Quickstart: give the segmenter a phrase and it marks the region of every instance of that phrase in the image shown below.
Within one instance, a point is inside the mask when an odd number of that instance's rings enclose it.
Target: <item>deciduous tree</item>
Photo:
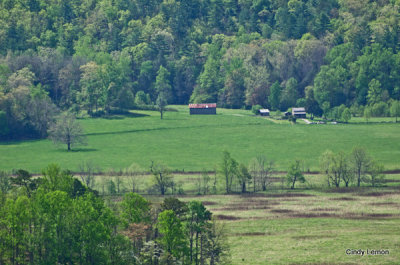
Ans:
[[[139,194],[130,192],[124,195],[123,201],[121,202],[122,216],[127,223],[150,223],[150,202],[140,195]]]
[[[239,183],[241,187],[241,191],[242,193],[246,193],[246,183],[251,179],[251,175],[248,170],[246,166],[244,164],[240,164],[238,168],[238,173],[237,175]]]
[[[372,187],[378,186],[382,184],[384,181],[385,176],[383,172],[384,170],[384,166],[381,164],[375,161],[372,161],[369,166],[368,168],[369,182],[370,182]]]
[[[155,187],[160,191],[161,195],[165,195],[167,189],[171,187],[173,182],[173,178],[172,178],[170,169],[166,166],[162,164],[158,163],[154,163],[152,160],[152,163],[150,167],[150,171],[151,171],[154,177],[155,183]]]
[[[396,100],[397,101],[393,101],[390,108],[390,113],[392,117],[395,117],[396,121],[397,124],[397,120],[400,115],[400,102]]]
[[[303,174],[302,175],[301,165],[301,161],[297,160],[295,162],[291,164],[288,170],[286,177],[287,181],[290,185],[290,188],[293,189],[295,188],[295,185],[297,181],[299,181],[303,183],[306,181]]]
[[[84,136],[83,130],[80,125],[76,120],[74,115],[70,113],[66,113],[60,115],[56,123],[51,127],[49,131],[50,139],[52,139],[55,144],[59,143],[67,145],[67,149],[69,152],[73,146],[80,145],[87,145],[85,134]]]
[[[172,210],[165,210],[159,214],[158,219],[157,226],[161,235],[158,241],[163,247],[167,255],[164,258],[167,264],[173,264],[182,257],[183,257],[186,251],[186,244],[183,229],[182,223]]]
[[[364,148],[360,147],[356,146],[358,147],[354,147],[350,155],[350,160],[351,166],[356,176],[357,184],[358,188],[360,185],[368,169],[371,162],[371,158],[369,156],[367,152]]]
[[[232,188],[232,184],[234,179],[238,172],[238,164],[235,159],[233,159],[228,151],[224,151],[223,153],[223,157],[221,162],[219,168],[220,175],[224,178],[225,182],[225,189],[227,194],[231,193]]]

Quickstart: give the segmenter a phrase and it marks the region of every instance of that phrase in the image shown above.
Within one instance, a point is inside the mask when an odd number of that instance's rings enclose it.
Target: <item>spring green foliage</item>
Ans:
[[[109,244],[116,238],[115,230],[117,223],[117,217],[104,205],[103,201],[94,194],[86,190],[83,194],[76,196],[76,192],[73,178],[66,172],[55,165],[51,165],[42,172],[44,176],[36,189],[28,191],[23,187],[16,186],[16,197],[8,196],[5,202],[0,208],[1,243],[0,260],[6,264],[16,262],[20,264],[61,263],[71,263],[106,264],[116,261],[110,253],[120,246]],[[21,170],[20,176],[21,183],[25,183],[29,178],[29,173]],[[126,240],[121,238],[121,244]]]
[[[252,177],[248,170],[247,166],[246,166],[243,164],[239,164],[237,177],[238,179],[238,181],[241,187],[241,191],[242,193],[246,193],[246,185],[247,183]]]
[[[380,163],[373,159],[363,147],[355,146],[349,155],[342,151],[335,153],[329,150],[325,151],[320,157],[320,167],[321,171],[326,177],[328,186],[334,186],[338,189],[343,182],[346,188],[353,184],[359,188],[363,182],[374,187],[381,185],[384,181],[385,175],[383,174],[384,166]]]
[[[43,177],[32,179],[31,173],[19,169],[11,187],[6,182],[6,174],[1,171],[0,210],[0,260],[1,264],[129,264],[148,264],[149,259],[160,264],[175,264],[178,260],[185,264],[218,264],[221,258],[227,254],[228,250],[223,243],[222,231],[211,220],[211,212],[206,209],[201,202],[194,201],[187,204],[171,197],[163,203],[162,211],[151,207],[150,202],[138,194],[127,193],[120,204],[110,203],[106,205],[103,199],[72,176],[68,170],[63,170],[54,163],[43,170]],[[34,187],[30,184],[39,179]],[[176,210],[165,209],[171,206]]]
[[[341,116],[342,120],[347,123],[351,118],[351,113],[349,109],[347,108],[345,108],[342,113]]]
[[[126,221],[128,223],[149,223],[150,221],[150,202],[138,194],[136,193],[127,193],[124,197],[123,201],[121,203],[122,212],[122,216]]]
[[[183,256],[186,251],[185,246],[186,246],[185,241],[182,223],[172,210],[165,210],[159,214],[157,227],[162,235],[159,242],[163,247],[167,253],[166,259],[170,262],[169,260],[177,259],[178,260]]]
[[[225,184],[225,190],[228,195],[231,192],[234,179],[238,174],[238,163],[235,159],[231,157],[230,153],[228,151],[224,151],[223,154],[222,160],[219,165],[219,173],[223,179],[223,180]]]
[[[56,108],[88,113],[93,116],[107,115],[116,110],[155,104],[162,114],[166,104],[178,104],[216,102],[222,107],[239,108],[257,105],[283,111],[290,107],[304,105],[309,113],[319,115],[343,104],[347,107],[380,104],[400,99],[399,78],[399,6],[397,1],[305,1],[255,1],[201,1],[119,1],[97,0],[86,2],[60,2],[36,0],[32,1],[1,1],[0,6],[0,44],[0,135],[1,139],[44,138]],[[45,97],[36,97],[29,91],[40,86],[45,92]],[[371,116],[380,115],[383,105],[377,105]]]
[[[367,181],[372,185],[370,186],[374,187],[381,185],[384,182],[385,176],[383,173],[384,169],[384,166],[381,164],[375,161],[372,161],[369,166],[368,169],[368,175],[369,179]]]
[[[295,187],[296,182],[300,182],[304,183],[306,181],[301,169],[301,161],[297,160],[295,162],[291,164],[289,168],[286,176],[287,182],[290,186],[291,189],[294,189]]]
[[[206,232],[209,228],[210,224],[209,222],[211,219],[211,212],[207,210],[201,202],[195,201],[191,201],[188,205],[188,211],[187,228],[189,236],[189,251],[190,261],[196,264],[200,264],[200,260],[203,261],[203,245],[204,239]]]

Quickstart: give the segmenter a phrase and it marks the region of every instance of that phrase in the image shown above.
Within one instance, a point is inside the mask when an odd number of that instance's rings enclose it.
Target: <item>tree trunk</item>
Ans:
[[[242,186],[242,193],[246,193],[246,185],[245,181],[243,181]]]
[[[198,265],[198,243],[199,233],[200,232],[196,231],[196,251],[195,260],[195,264]]]
[[[68,151],[72,150],[71,149],[71,136],[69,130],[67,136],[67,141]]]
[[[336,188],[339,188],[340,184],[340,181],[336,181],[335,184]]]
[[[296,180],[297,177],[295,176],[292,183],[291,189],[294,189],[295,184]]]
[[[228,176],[226,176],[226,193],[229,194],[229,183]]]
[[[204,265],[203,250],[203,233],[200,237],[200,264],[203,265]]]
[[[190,240],[189,238],[190,244],[190,260],[192,264],[193,260],[193,233],[191,230],[190,235]]]

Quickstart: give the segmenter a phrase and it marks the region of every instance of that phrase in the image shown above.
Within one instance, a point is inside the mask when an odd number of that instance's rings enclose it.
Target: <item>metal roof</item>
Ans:
[[[189,104],[189,108],[214,108],[218,107],[216,105],[216,103],[205,103],[203,104]]]
[[[299,108],[292,108],[292,112],[305,112],[305,108],[301,107]]]
[[[267,109],[260,109],[259,112],[262,113],[268,113],[271,112]]]

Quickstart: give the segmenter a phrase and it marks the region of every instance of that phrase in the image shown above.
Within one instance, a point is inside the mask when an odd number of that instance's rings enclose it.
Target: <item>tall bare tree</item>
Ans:
[[[260,155],[255,158],[250,166],[251,172],[253,176],[253,191],[256,192],[256,188],[257,184],[258,183],[263,191],[266,191],[267,188],[271,183],[272,174],[274,170],[274,162],[271,160],[267,160],[267,159],[264,155]]]
[[[125,171],[124,173],[126,176],[127,177],[131,192],[138,192],[138,186],[139,188],[138,181],[139,176],[140,176],[144,174],[144,170],[137,164],[134,163],[128,167]]]
[[[353,174],[350,169],[349,163],[348,162],[348,158],[345,153],[341,152],[336,154],[328,150],[322,154],[320,158],[320,166],[322,171],[326,174],[328,182],[328,187],[333,183],[336,187],[340,186],[341,181],[345,182],[346,188],[353,179]]]
[[[73,146],[80,145],[87,145],[86,137],[83,132],[83,129],[77,121],[74,115],[70,113],[65,113],[60,115],[56,123],[49,129],[49,133],[50,139],[52,139],[55,144],[61,143],[62,144],[66,144],[69,152]]]
[[[170,169],[166,166],[162,164],[158,163],[154,163],[154,161],[151,162],[150,170],[154,176],[155,183],[155,187],[160,191],[161,195],[165,195],[166,192],[168,188],[170,188],[173,184],[173,180],[172,178]]]
[[[86,184],[87,187],[92,188],[93,188],[95,180],[94,177],[95,166],[94,165],[91,161],[84,161],[79,165],[80,177],[82,182]]]
[[[354,171],[356,175],[357,181],[357,185],[359,188],[362,181],[362,179],[371,163],[371,159],[364,148],[360,147],[354,147],[351,154],[350,155],[350,161],[352,165]]]

